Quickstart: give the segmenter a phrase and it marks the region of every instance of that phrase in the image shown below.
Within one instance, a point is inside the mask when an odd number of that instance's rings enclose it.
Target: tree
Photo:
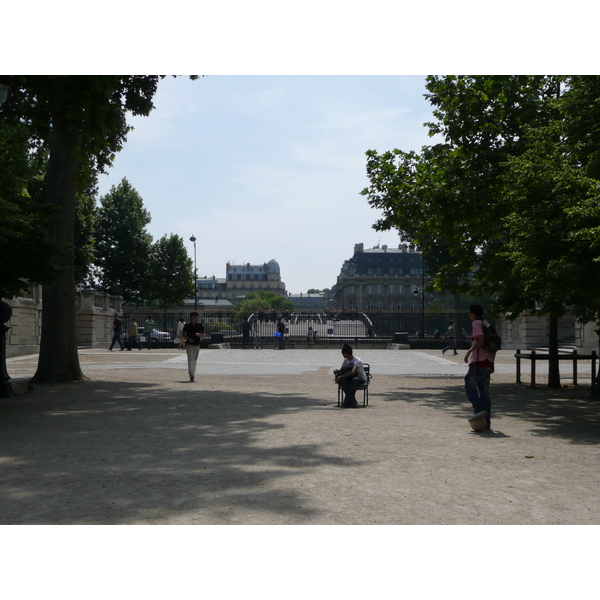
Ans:
[[[244,300],[235,306],[234,311],[237,315],[246,314],[251,314],[262,310],[264,311],[273,309],[279,312],[286,312],[294,310],[294,303],[272,292],[264,291],[260,291],[251,292],[246,295]]]
[[[416,243],[425,253],[434,288],[472,296],[491,295],[490,310],[514,318],[526,311],[550,315],[550,353],[558,353],[558,320],[569,304],[582,319],[598,312],[597,252],[586,252],[583,244],[572,244],[587,226],[588,235],[597,225],[597,181],[587,178],[576,150],[582,145],[589,148],[589,141],[568,131],[574,112],[569,99],[575,88],[572,78],[532,76],[466,77],[427,77],[427,87],[437,122],[429,123],[430,135],[442,134],[444,142],[423,148],[419,153],[396,150],[379,155],[369,150],[367,168],[371,186],[363,191],[372,206],[382,209],[385,215],[374,227],[380,229],[398,228],[404,238]],[[560,386],[558,359],[550,361],[549,386]],[[568,91],[559,96],[563,83]]]
[[[148,267],[148,258],[151,254],[152,237],[146,230],[146,226],[151,220],[150,214],[143,206],[143,199],[124,177],[117,187],[113,185],[108,193],[100,198],[100,205],[95,222],[95,273],[100,289],[109,292],[113,290],[113,286],[118,285],[119,293],[127,303],[138,305],[148,300],[150,280],[147,273]]]
[[[0,298],[12,298],[20,294],[32,284],[50,283],[57,280],[59,273],[53,262],[59,248],[52,241],[44,225],[52,212],[42,197],[43,173],[39,158],[29,140],[27,129],[23,124],[4,122],[0,124],[0,215],[0,246],[3,259],[0,263]]]
[[[176,234],[162,236],[152,247],[149,263],[149,273],[148,300],[157,304],[166,311],[169,306],[183,304],[194,292],[193,264],[187,253],[183,238]]]
[[[74,248],[76,200],[81,163],[89,164],[93,169],[102,171],[112,162],[115,153],[122,147],[129,129],[126,122],[126,114],[148,115],[153,107],[152,100],[161,76],[12,76],[1,78],[0,82],[10,85],[10,97],[2,106],[3,117],[18,119],[27,126],[31,140],[50,152],[45,179],[45,199],[48,205],[56,209],[47,223],[46,228],[52,241],[61,247],[52,264],[61,273],[56,283],[44,285],[42,296],[44,309],[39,361],[34,381],[67,381],[81,379],[82,375],[78,359],[75,320]]]

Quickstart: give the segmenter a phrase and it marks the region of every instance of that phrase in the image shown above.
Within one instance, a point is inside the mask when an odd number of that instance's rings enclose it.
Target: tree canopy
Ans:
[[[148,283],[147,290],[149,303],[155,303],[165,310],[172,305],[184,304],[185,300],[194,294],[193,264],[187,252],[183,238],[176,234],[170,234],[160,238],[152,247],[148,264]]]
[[[107,292],[113,291],[113,286],[118,285],[119,292],[125,302],[138,305],[147,300],[149,284],[148,275],[148,265],[152,244],[152,237],[145,228],[151,221],[150,213],[144,208],[143,199],[127,179],[123,178],[118,186],[112,186],[109,192],[100,198],[100,204],[95,221],[94,233],[95,239],[95,276],[101,289]]]
[[[38,76],[28,75],[3,77],[0,82],[10,86],[9,98],[2,106],[2,120],[18,121],[26,126],[31,144],[41,151],[48,152],[48,159],[44,182],[44,199],[53,212],[45,227],[50,239],[60,249],[53,259],[52,265],[59,275],[55,282],[44,285],[42,296],[45,315],[52,316],[43,318],[38,368],[34,377],[34,381],[68,381],[82,378],[77,352],[74,297],[75,287],[74,252],[76,201],[82,164],[93,171],[104,171],[124,144],[129,128],[126,122],[126,114],[148,115],[153,108],[152,100],[161,76]]]
[[[372,206],[383,210],[383,216],[374,226],[380,230],[395,228],[408,240],[420,246],[436,289],[472,296],[489,295],[491,311],[516,317],[526,311],[551,316],[551,350],[557,351],[557,320],[569,307],[580,320],[598,319],[600,306],[599,241],[600,213],[598,206],[600,88],[599,77],[519,76],[429,76],[426,85],[435,120],[428,124],[430,136],[440,135],[443,141],[415,152],[389,151],[382,154],[367,151],[367,172],[371,184],[362,192]],[[551,385],[558,383],[558,361],[552,366]]]
[[[272,292],[258,290],[260,291],[250,292],[246,294],[245,299],[235,306],[234,312],[238,314],[251,314],[260,311],[275,310],[279,312],[288,312],[294,310],[294,303]]]
[[[1,122],[0,127],[0,215],[0,247],[3,258],[0,264],[0,298],[13,298],[28,288],[30,284],[50,283],[57,280],[59,272],[53,263],[59,249],[53,242],[46,229],[46,222],[52,213],[52,209],[43,200],[43,166],[37,155],[33,153],[27,129],[22,123]]]

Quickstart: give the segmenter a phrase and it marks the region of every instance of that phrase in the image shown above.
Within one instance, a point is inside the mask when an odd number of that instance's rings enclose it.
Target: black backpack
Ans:
[[[501,338],[498,334],[494,326],[487,321],[482,319],[482,326],[484,338],[484,343],[482,347],[486,351],[491,353],[495,353],[501,349]]]

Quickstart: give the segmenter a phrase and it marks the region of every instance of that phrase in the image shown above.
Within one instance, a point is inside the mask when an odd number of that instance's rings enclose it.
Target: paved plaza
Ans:
[[[373,377],[367,409],[339,410],[332,372],[342,361],[340,350],[201,350],[195,383],[188,380],[186,353],[175,349],[110,352],[105,349],[80,350],[80,362],[87,380],[67,384],[37,385],[27,393],[27,382],[36,370],[37,356],[13,357],[6,362],[17,396],[0,401],[0,459],[4,471],[0,486],[0,524],[596,524],[600,523],[598,454],[600,450],[600,404],[589,401],[589,365],[580,365],[579,382],[586,385],[555,390],[516,385],[514,351],[500,351],[492,383],[493,419],[491,433],[479,434],[470,430],[467,419],[471,412],[461,383],[466,370],[462,357],[431,350],[360,350],[354,353],[371,365]],[[537,379],[544,385],[547,370],[540,364]],[[561,365],[567,385],[571,366]],[[523,381],[527,381],[528,365],[523,366]]]

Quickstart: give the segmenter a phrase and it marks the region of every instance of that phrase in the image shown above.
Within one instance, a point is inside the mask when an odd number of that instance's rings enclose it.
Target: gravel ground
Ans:
[[[187,380],[183,355],[175,350],[158,353],[82,353],[81,361],[87,380],[68,384],[42,385],[27,393],[25,378],[36,365],[33,356],[8,361],[17,397],[0,400],[1,443],[0,524],[583,524],[600,524],[600,403],[588,402],[589,386],[553,390],[516,385],[508,367],[493,376],[492,399],[495,411],[491,433],[473,433],[466,421],[471,412],[462,387],[464,367],[456,356],[456,374],[381,375],[374,364],[369,407],[352,410],[339,410],[331,367],[315,364],[298,373],[262,374],[205,374],[201,356],[194,384]],[[205,356],[226,358],[231,364],[251,356],[240,351],[214,351]],[[271,351],[261,354],[264,362],[282,362],[284,354]],[[511,352],[506,352],[498,364],[511,365]],[[140,368],[115,368],[126,359]],[[295,351],[286,351],[285,360],[293,365]]]

